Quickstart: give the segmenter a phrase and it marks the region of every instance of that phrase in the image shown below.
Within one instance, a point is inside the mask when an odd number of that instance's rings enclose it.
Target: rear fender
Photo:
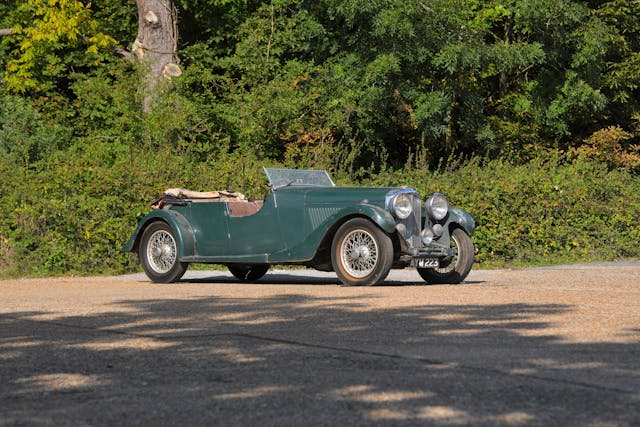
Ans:
[[[123,248],[124,252],[137,252],[141,237],[147,227],[152,223],[156,221],[162,221],[168,224],[175,232],[180,256],[184,257],[196,255],[196,243],[194,233],[186,217],[180,213],[172,210],[163,210],[161,209],[152,211],[140,220],[138,226],[129,240],[125,244]]]

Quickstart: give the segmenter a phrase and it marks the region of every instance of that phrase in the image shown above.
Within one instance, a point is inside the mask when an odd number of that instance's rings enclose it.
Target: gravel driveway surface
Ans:
[[[142,275],[0,281],[0,426],[175,426],[200,425],[241,426],[330,426],[475,425],[640,426],[640,263],[609,263],[524,270],[473,271],[465,283],[455,286],[425,286],[413,270],[394,272],[383,286],[364,288],[341,287],[334,275],[303,270],[271,272],[258,284],[240,284],[223,271],[188,272],[184,281],[173,285],[153,285]]]

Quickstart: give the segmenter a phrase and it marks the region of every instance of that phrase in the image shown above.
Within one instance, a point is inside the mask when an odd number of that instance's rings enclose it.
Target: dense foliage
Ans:
[[[124,271],[134,262],[119,249],[153,196],[165,188],[178,186],[204,190],[231,186],[257,196],[264,191],[259,165],[329,168],[343,183],[408,184],[422,191],[440,190],[478,218],[478,261],[487,264],[541,262],[638,257],[640,203],[640,3],[633,1],[508,0],[504,1],[432,0],[316,0],[312,1],[178,0],[181,66],[184,72],[148,114],[142,114],[139,67],[121,53],[133,42],[137,30],[136,1],[10,0],[0,3],[0,28],[13,28],[13,35],[0,37],[0,274]]]

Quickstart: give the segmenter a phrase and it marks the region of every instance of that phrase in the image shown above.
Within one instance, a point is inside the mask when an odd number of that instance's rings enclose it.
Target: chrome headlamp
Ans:
[[[413,210],[412,199],[408,194],[404,193],[400,193],[393,198],[391,205],[392,211],[395,216],[400,219],[404,219],[408,218],[411,214]]]
[[[434,193],[425,203],[425,208],[430,217],[435,220],[439,221],[445,218],[448,212],[448,202],[445,196],[439,193]]]

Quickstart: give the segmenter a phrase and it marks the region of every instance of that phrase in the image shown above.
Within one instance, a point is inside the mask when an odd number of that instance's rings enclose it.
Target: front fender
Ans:
[[[312,215],[310,233],[304,240],[295,246],[286,249],[270,256],[270,261],[275,262],[283,262],[311,260],[316,254],[318,250],[325,244],[330,245],[332,235],[331,230],[335,231],[340,225],[350,218],[357,217],[365,217],[369,219],[386,232],[390,234],[395,231],[395,222],[390,213],[383,209],[376,206],[365,204],[360,204],[346,207],[338,207],[322,208],[322,212]],[[317,221],[314,225],[313,221]]]
[[[463,210],[458,208],[451,208],[449,211],[449,217],[448,222],[457,224],[466,231],[469,236],[473,236],[475,229],[475,221],[469,212]]]
[[[355,206],[343,209],[333,216],[337,218],[349,216],[358,215],[366,216],[379,226],[383,230],[387,233],[390,234],[395,231],[396,223],[392,215],[386,210],[373,205],[364,204],[360,204]]]
[[[163,210],[161,209],[152,211],[140,220],[136,229],[128,241],[124,245],[123,250],[126,252],[136,252],[138,247],[139,241],[145,229],[153,222],[158,221],[162,221],[168,224],[175,232],[180,256],[182,257],[195,255],[196,251],[196,245],[194,232],[189,222],[185,216],[178,212],[171,210]]]

